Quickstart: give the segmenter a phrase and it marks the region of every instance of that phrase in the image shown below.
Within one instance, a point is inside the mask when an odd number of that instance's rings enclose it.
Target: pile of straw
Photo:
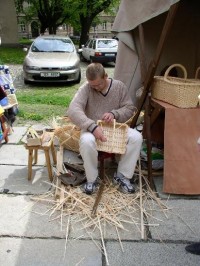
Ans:
[[[159,226],[157,219],[155,218],[156,224],[148,224],[147,220],[148,216],[152,218],[155,214],[155,210],[157,207],[164,212],[169,210],[150,188],[144,176],[142,176],[140,172],[139,179],[139,184],[138,189],[135,194],[124,194],[118,191],[118,187],[113,185],[108,176],[107,178],[102,197],[97,209],[95,218],[91,216],[92,208],[94,204],[96,196],[96,193],[92,195],[87,195],[81,191],[80,187],[65,186],[62,184],[53,185],[57,192],[57,200],[55,197],[55,192],[53,192],[46,197],[43,195],[39,197],[33,197],[33,199],[42,202],[46,202],[52,206],[49,209],[49,214],[50,220],[57,220],[61,225],[61,229],[65,223],[66,229],[66,244],[69,239],[69,228],[74,227],[80,228],[80,224],[85,231],[93,240],[91,232],[98,229],[101,239],[102,245],[100,248],[105,256],[107,265],[109,264],[107,253],[105,246],[103,229],[106,225],[114,228],[116,232],[122,250],[123,252],[123,246],[120,237],[120,230],[124,230],[127,231],[127,226],[135,226],[141,234],[141,239],[145,239],[145,226]],[[143,187],[141,177],[143,180],[144,185]]]

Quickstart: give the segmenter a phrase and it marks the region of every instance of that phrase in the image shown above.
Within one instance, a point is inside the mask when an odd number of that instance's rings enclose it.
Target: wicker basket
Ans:
[[[160,76],[155,76],[154,79],[152,86],[152,97],[163,101],[178,107],[183,108],[189,108],[196,107],[198,103],[198,96],[200,93],[200,81],[197,79],[187,79],[187,72],[185,68],[185,67],[180,64],[172,64],[166,71],[164,77]],[[184,78],[182,78],[172,77],[168,76],[170,70],[175,67],[180,67],[184,74]]]
[[[109,153],[124,154],[126,150],[127,137],[128,125],[120,123],[116,123],[114,120],[114,123],[107,123],[101,120],[100,120],[96,122],[98,123],[97,124],[102,127],[103,131],[104,134],[107,139],[107,141],[106,142],[102,142],[98,140],[96,141],[97,145],[97,150],[100,151],[108,152]]]
[[[75,152],[79,152],[79,147],[80,133],[80,129],[72,123],[68,117],[61,117],[63,118],[58,118],[54,119],[53,124],[53,126],[55,129],[54,133],[56,138],[59,140],[60,145],[69,150],[71,150]]]

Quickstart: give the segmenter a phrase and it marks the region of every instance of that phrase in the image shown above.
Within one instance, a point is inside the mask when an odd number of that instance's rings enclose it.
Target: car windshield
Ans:
[[[114,48],[118,46],[118,41],[116,40],[108,40],[104,39],[106,40],[99,40],[98,43],[98,48]]]
[[[32,53],[33,52],[65,52],[69,53],[74,51],[74,47],[71,41],[72,40],[66,39],[57,39],[49,38],[45,39],[41,38],[37,40],[36,39],[31,48]]]

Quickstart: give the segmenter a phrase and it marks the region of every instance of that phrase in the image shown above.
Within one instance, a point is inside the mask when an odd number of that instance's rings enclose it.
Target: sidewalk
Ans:
[[[31,181],[27,181],[27,168],[28,156],[27,151],[20,141],[27,130],[26,127],[15,127],[13,134],[9,136],[9,142],[0,146],[0,263],[1,266],[62,266],[73,266],[77,265],[84,266],[103,266],[107,265],[116,266],[120,266],[124,265],[129,266],[154,266],[167,265],[171,266],[184,265],[190,266],[199,265],[200,256],[190,254],[185,251],[186,244],[200,240],[200,229],[199,216],[200,210],[199,197],[195,196],[191,197],[185,196],[170,195],[162,193],[162,177],[157,177],[154,179],[158,195],[164,204],[168,206],[167,217],[164,212],[158,209],[152,210],[152,214],[156,212],[157,225],[155,225],[155,219],[149,216],[145,218],[149,226],[144,227],[148,239],[142,240],[137,226],[129,226],[128,230],[120,231],[121,244],[115,230],[107,228],[104,233],[104,241],[107,254],[103,254],[97,245],[101,243],[101,235],[97,234],[93,232],[92,237],[76,226],[72,225],[69,229],[68,239],[66,242],[66,227],[61,228],[62,226],[58,220],[50,221],[47,204],[37,202],[32,200],[31,197],[44,194],[53,189],[49,182],[47,170],[44,166],[45,161],[44,154],[39,152],[38,165],[33,167],[33,177]],[[67,223],[67,216],[66,221],[62,221]]]

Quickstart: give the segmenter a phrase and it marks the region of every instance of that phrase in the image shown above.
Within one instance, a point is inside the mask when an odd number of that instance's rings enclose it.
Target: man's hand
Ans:
[[[103,142],[106,142],[107,140],[103,133],[102,128],[98,126],[93,132],[93,134],[95,137],[97,139]]]
[[[114,115],[111,113],[104,113],[102,117],[102,120],[109,123],[113,122],[114,118]]]

